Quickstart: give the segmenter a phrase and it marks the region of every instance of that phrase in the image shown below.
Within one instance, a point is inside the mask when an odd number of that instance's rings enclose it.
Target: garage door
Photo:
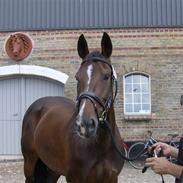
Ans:
[[[1,79],[0,82],[0,139],[0,155],[21,155],[20,146],[20,139],[21,135],[22,119],[24,114],[26,110],[32,102],[41,97],[48,96],[63,96],[64,86],[63,84],[52,80],[48,80],[44,78],[28,77],[22,77],[24,76],[18,77]]]

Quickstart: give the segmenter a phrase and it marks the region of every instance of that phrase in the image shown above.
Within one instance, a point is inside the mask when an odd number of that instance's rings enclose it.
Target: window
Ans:
[[[151,112],[151,105],[150,86],[150,80],[148,75],[141,73],[131,73],[124,76],[124,113],[127,114],[137,115],[140,114],[150,114]]]

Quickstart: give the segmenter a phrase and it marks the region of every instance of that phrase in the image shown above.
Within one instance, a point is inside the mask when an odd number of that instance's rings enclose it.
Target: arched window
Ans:
[[[124,76],[124,113],[127,114],[150,114],[151,112],[151,102],[150,83],[150,78],[147,74],[141,73],[131,73]]]

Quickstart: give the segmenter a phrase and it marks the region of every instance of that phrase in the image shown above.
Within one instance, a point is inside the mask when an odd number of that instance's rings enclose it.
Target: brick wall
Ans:
[[[167,28],[163,29],[156,28],[154,29],[111,29],[105,30],[111,37],[113,45],[113,53],[111,60],[118,76],[118,81],[119,89],[116,102],[115,103],[117,124],[119,126],[122,137],[126,140],[136,140],[143,139],[147,130],[152,130],[156,138],[163,140],[165,140],[168,133],[177,133],[181,134],[183,130],[183,115],[180,108],[179,99],[183,92],[183,29],[174,28],[170,29]],[[90,50],[100,50],[100,43],[103,30],[96,29],[98,30],[78,30],[40,31],[25,32],[30,36],[33,41],[33,50],[30,56],[23,61],[19,62],[21,64],[30,64],[49,67],[64,72],[70,76],[65,88],[65,96],[75,100],[76,92],[76,82],[74,76],[80,64],[80,59],[77,54],[77,41],[80,34],[83,32],[87,40]],[[145,72],[151,76],[151,87],[153,120],[145,120],[137,121],[134,120],[128,121],[124,119],[123,104],[123,75],[133,71]],[[4,50],[4,45],[7,38],[11,33],[8,32],[4,33],[0,33],[0,66],[16,64],[7,55]]]

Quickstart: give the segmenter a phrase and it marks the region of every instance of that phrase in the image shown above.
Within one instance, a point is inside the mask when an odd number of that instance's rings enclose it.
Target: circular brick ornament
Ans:
[[[7,40],[5,45],[5,49],[7,53],[10,58],[16,61],[20,61],[24,59],[31,53],[32,49],[32,42],[30,38],[26,35],[22,33],[15,33],[11,35],[10,36]]]

